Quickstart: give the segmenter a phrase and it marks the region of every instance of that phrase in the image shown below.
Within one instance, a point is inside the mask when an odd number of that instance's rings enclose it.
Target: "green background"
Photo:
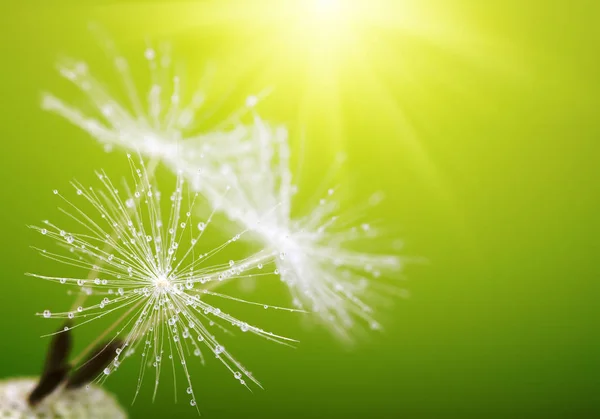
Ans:
[[[515,418],[600,418],[600,328],[598,324],[600,208],[600,82],[600,8],[595,1],[427,1],[428,7],[452,10],[447,19],[503,46],[497,50],[473,50],[480,58],[466,60],[430,47],[409,52],[423,72],[413,83],[403,83],[389,59],[381,68],[388,95],[406,111],[421,151],[417,154],[392,113],[372,93],[351,90],[353,80],[342,80],[346,94],[341,96],[343,147],[348,157],[346,180],[359,196],[384,189],[388,199],[372,213],[405,240],[405,254],[426,258],[427,263],[408,266],[405,277],[411,296],[381,314],[386,329],[347,348],[319,328],[305,329],[293,314],[271,317],[256,313],[274,330],[302,341],[295,350],[240,336],[231,345],[235,354],[259,377],[266,390],[245,391],[215,362],[194,370],[203,417],[294,417]],[[64,54],[102,63],[102,57],[85,27],[90,20],[102,23],[126,53],[142,52],[144,35],[170,39],[191,68],[200,69],[204,60],[224,57],[232,41],[226,25],[191,35],[188,31],[166,35],[163,27],[178,27],[172,15],[118,13],[118,9],[68,2],[3,2],[0,24],[1,60],[1,158],[2,218],[0,310],[0,376],[36,375],[40,370],[47,341],[38,337],[57,326],[34,316],[35,312],[71,304],[63,288],[22,275],[29,271],[44,273],[54,268],[28,248],[41,240],[25,226],[58,215],[51,189],[64,188],[73,177],[89,183],[95,169],[104,168],[118,176],[125,173],[122,152],[107,153],[84,133],[39,108],[40,91],[49,90],[68,100],[78,98],[54,72],[55,59]],[[316,117],[299,120],[295,99],[282,88],[260,107],[264,117],[291,123],[292,135],[307,128],[303,188],[319,185],[318,173],[328,168],[338,145],[328,146],[328,121]],[[129,410],[133,417],[196,417],[184,397],[175,405],[167,376],[155,403],[151,403],[149,387]],[[132,399],[135,383],[135,365],[110,378],[107,385],[125,405]],[[278,286],[257,291],[257,300],[287,301]],[[75,335],[80,347],[99,330],[93,325]],[[240,83],[239,93],[231,95],[231,111],[239,104],[246,84]],[[246,82],[249,89],[259,87],[261,79]],[[391,51],[402,46],[391,42]],[[417,163],[426,154],[426,165]],[[139,3],[141,12],[150,4]]]

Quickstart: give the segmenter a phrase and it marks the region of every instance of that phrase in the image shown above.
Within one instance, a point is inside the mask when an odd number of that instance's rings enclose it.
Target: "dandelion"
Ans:
[[[150,157],[157,158],[168,164],[175,164],[183,155],[195,159],[217,160],[232,153],[240,155],[248,151],[239,147],[239,137],[246,131],[240,121],[247,112],[252,112],[263,94],[248,97],[244,106],[208,132],[200,132],[198,127],[203,120],[208,119],[216,109],[202,113],[206,98],[203,87],[214,71],[210,66],[200,83],[201,87],[190,95],[184,88],[182,75],[174,68],[169,46],[163,43],[159,48],[148,46],[143,55],[148,67],[150,82],[144,95],[140,95],[131,73],[129,61],[118,53],[112,42],[101,35],[101,43],[113,63],[116,72],[124,88],[128,103],[121,102],[103,83],[94,77],[85,61],[70,59],[63,60],[57,65],[60,75],[75,85],[89,101],[85,112],[50,93],[42,94],[42,108],[55,113],[87,132],[104,146],[106,151],[111,151],[116,145]],[[231,132],[222,131],[220,127],[234,127]],[[183,144],[194,145],[182,149]]]
[[[122,361],[137,352],[142,356],[135,397],[148,370],[153,368],[155,378],[154,397],[158,389],[159,379],[164,364],[181,365],[187,384],[191,404],[197,407],[187,360],[190,354],[204,359],[204,353],[213,354],[242,385],[247,386],[246,380],[261,385],[230,353],[216,338],[212,329],[226,331],[229,326],[284,344],[292,339],[273,334],[234,317],[206,300],[212,298],[223,298],[250,304],[259,304],[214,292],[213,288],[226,280],[267,275],[253,271],[259,264],[273,267],[273,253],[263,251],[238,261],[210,264],[210,259],[245,233],[240,233],[209,252],[199,251],[199,243],[212,222],[212,216],[199,223],[191,216],[199,193],[184,193],[185,187],[182,175],[178,175],[174,192],[168,198],[168,215],[163,215],[162,194],[152,182],[142,160],[137,163],[128,155],[134,183],[118,186],[103,172],[97,172],[100,186],[86,188],[78,182],[72,182],[78,202],[67,199],[58,189],[53,192],[66,204],[61,210],[78,229],[64,229],[49,221],[43,221],[43,227],[32,227],[41,234],[58,242],[59,251],[36,248],[43,257],[90,273],[86,276],[53,276],[29,274],[77,289],[80,295],[70,311],[58,312],[48,309],[39,314],[44,317],[78,321],[75,326],[65,326],[65,332],[104,317],[118,317],[86,351],[90,350],[97,342],[114,333],[114,337],[95,355],[108,360],[96,381],[100,383],[118,369]],[[269,306],[278,309],[292,311],[298,310]]]
[[[375,194],[365,203],[356,207],[350,212],[344,213],[335,197],[335,190],[331,189],[304,215],[296,215],[299,211],[294,211],[294,198],[297,193],[289,166],[290,152],[285,130],[257,121],[256,133],[247,140],[254,141],[261,150],[236,161],[221,161],[220,179],[232,187],[221,209],[232,219],[245,226],[256,225],[252,232],[252,238],[276,254],[276,272],[290,289],[295,305],[319,314],[322,321],[338,336],[350,342],[358,330],[357,318],[371,329],[380,329],[372,304],[385,303],[391,295],[405,296],[406,292],[388,279],[396,279],[403,266],[403,259],[397,254],[389,253],[385,237],[386,231],[364,220],[366,211],[380,203],[382,194]],[[214,200],[218,197],[215,192],[203,187],[203,193]],[[268,217],[263,216],[273,205],[277,205],[275,214]],[[385,248],[383,253],[364,252],[365,246],[370,249]]]

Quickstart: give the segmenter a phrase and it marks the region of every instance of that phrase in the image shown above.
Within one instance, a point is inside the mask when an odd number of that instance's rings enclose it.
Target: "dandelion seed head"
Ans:
[[[222,279],[233,280],[245,270],[252,270],[259,264],[271,264],[276,254],[263,251],[231,264],[212,265],[209,259],[227,247],[230,240],[212,250],[200,251],[203,236],[211,224],[212,217],[205,221],[202,229],[194,229],[193,210],[198,194],[187,194],[182,175],[177,177],[174,191],[165,202],[142,161],[129,156],[133,182],[124,182],[117,194],[115,184],[103,171],[98,176],[99,185],[86,188],[74,181],[73,187],[83,192],[72,200],[67,196],[60,195],[64,202],[62,212],[70,222],[70,229],[62,229],[50,221],[44,223],[45,238],[56,241],[58,251],[39,251],[44,258],[80,269],[87,277],[50,276],[35,274],[29,275],[70,286],[79,291],[81,298],[68,312],[52,312],[46,309],[42,314],[44,318],[82,319],[74,328],[98,321],[107,316],[118,317],[104,332],[113,334],[124,344],[116,351],[112,364],[104,369],[96,381],[101,383],[115,372],[124,360],[137,352],[143,358],[156,360],[155,394],[161,372],[161,355],[166,352],[170,361],[180,365],[188,385],[192,387],[191,375],[186,362],[186,354],[202,354],[203,349],[215,354],[227,370],[246,372],[245,368],[228,352],[209,328],[213,326],[226,331],[228,325],[240,326],[247,324],[210,303],[205,298],[224,298],[250,304],[254,303],[211,291]],[[290,339],[250,326],[247,330],[269,340],[284,343]],[[140,391],[142,378],[151,363],[142,362],[136,392]],[[250,380],[259,386],[256,379]]]
[[[391,295],[400,296],[401,292],[393,282],[402,268],[402,259],[395,251],[389,253],[386,239],[382,239],[382,230],[365,220],[369,208],[382,202],[381,194],[375,194],[362,205],[343,211],[334,188],[326,189],[325,197],[321,197],[304,215],[295,215],[292,210],[294,197],[298,189],[293,182],[289,166],[290,151],[286,131],[257,119],[254,129],[247,131],[242,143],[254,150],[241,161],[233,159],[222,162],[220,167],[226,164],[227,170],[219,170],[220,176],[213,179],[213,184],[234,185],[223,203],[210,189],[201,189],[231,219],[252,229],[254,239],[277,254],[273,273],[279,274],[282,280],[290,289],[295,305],[317,313],[321,319],[336,335],[351,341],[354,333],[363,325],[374,330],[370,325],[375,323],[376,307],[372,306],[373,301],[382,301]],[[365,246],[370,249],[383,248],[381,253],[364,251]]]
[[[107,88],[105,84],[94,78],[86,63],[78,60],[63,60],[58,64],[59,73],[78,88],[89,102],[85,112],[52,94],[46,92],[42,97],[42,108],[59,115],[88,133],[110,151],[115,147],[120,147],[130,152],[140,153],[145,156],[161,159],[175,170],[181,159],[195,163],[203,161],[206,156],[209,164],[221,161],[223,156],[234,155],[241,156],[249,150],[236,147],[240,135],[244,135],[248,128],[238,122],[244,114],[256,114],[255,108],[262,94],[248,96],[243,106],[211,131],[205,132],[199,130],[197,122],[205,119],[204,111],[206,82],[213,74],[212,68],[208,68],[202,82],[197,90],[188,95],[189,87],[185,85],[172,62],[170,47],[160,48],[147,47],[143,54],[146,59],[147,69],[153,82],[145,86],[137,86],[131,72],[127,59],[116,52],[114,45],[105,41],[107,52],[114,57],[115,71],[125,87],[126,101],[116,99],[120,92]],[[198,182],[204,179],[202,165],[194,167]],[[226,131],[222,128],[233,129]]]

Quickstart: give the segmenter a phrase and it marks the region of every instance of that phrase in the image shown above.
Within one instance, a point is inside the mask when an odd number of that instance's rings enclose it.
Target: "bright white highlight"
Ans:
[[[340,0],[314,0],[314,6],[315,12],[319,15],[330,15],[334,14],[339,13],[340,9]]]

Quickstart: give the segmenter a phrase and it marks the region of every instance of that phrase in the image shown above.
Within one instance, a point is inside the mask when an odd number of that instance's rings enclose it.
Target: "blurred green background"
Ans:
[[[1,100],[2,258],[0,377],[35,375],[40,371],[47,341],[38,337],[57,326],[33,315],[47,308],[68,306],[72,300],[61,287],[23,276],[24,272],[54,273],[58,270],[28,248],[42,240],[25,226],[59,214],[50,190],[65,187],[73,177],[88,184],[95,169],[104,168],[117,177],[126,174],[122,152],[107,153],[85,133],[39,108],[40,91],[48,90],[74,103],[82,98],[53,71],[58,56],[83,57],[104,76],[102,53],[86,28],[89,21],[104,25],[125,56],[141,58],[146,39],[170,41],[190,72],[200,72],[208,60],[218,64],[217,88],[234,87],[222,113],[238,108],[245,95],[273,83],[277,88],[259,109],[264,117],[289,124],[295,149],[304,134],[303,188],[315,187],[338,151],[346,152],[345,178],[358,197],[383,189],[388,199],[370,215],[388,225],[406,244],[405,254],[427,258],[427,263],[407,267],[405,278],[412,297],[381,313],[385,329],[347,349],[320,328],[306,329],[294,315],[258,316],[269,328],[302,341],[294,350],[243,336],[228,345],[266,388],[248,393],[215,362],[193,370],[203,417],[320,418],[600,418],[600,328],[598,323],[600,208],[600,82],[600,7],[595,1],[418,1],[420,35],[386,28],[362,32],[363,55],[345,45],[336,45],[336,62],[310,61],[311,44],[294,49],[259,48],[262,42],[273,42],[286,22],[247,25],[247,9],[209,19],[201,2],[61,2],[4,2],[0,16]],[[132,417],[196,417],[185,396],[175,405],[167,376],[154,404],[149,386],[130,409]],[[127,406],[135,389],[135,364],[111,377],[107,385]],[[287,302],[275,279],[273,289],[258,288],[256,300]],[[99,330],[92,324],[75,335],[80,347]],[[197,26],[189,9],[200,4]],[[257,12],[269,10],[260,0],[256,2]]]

